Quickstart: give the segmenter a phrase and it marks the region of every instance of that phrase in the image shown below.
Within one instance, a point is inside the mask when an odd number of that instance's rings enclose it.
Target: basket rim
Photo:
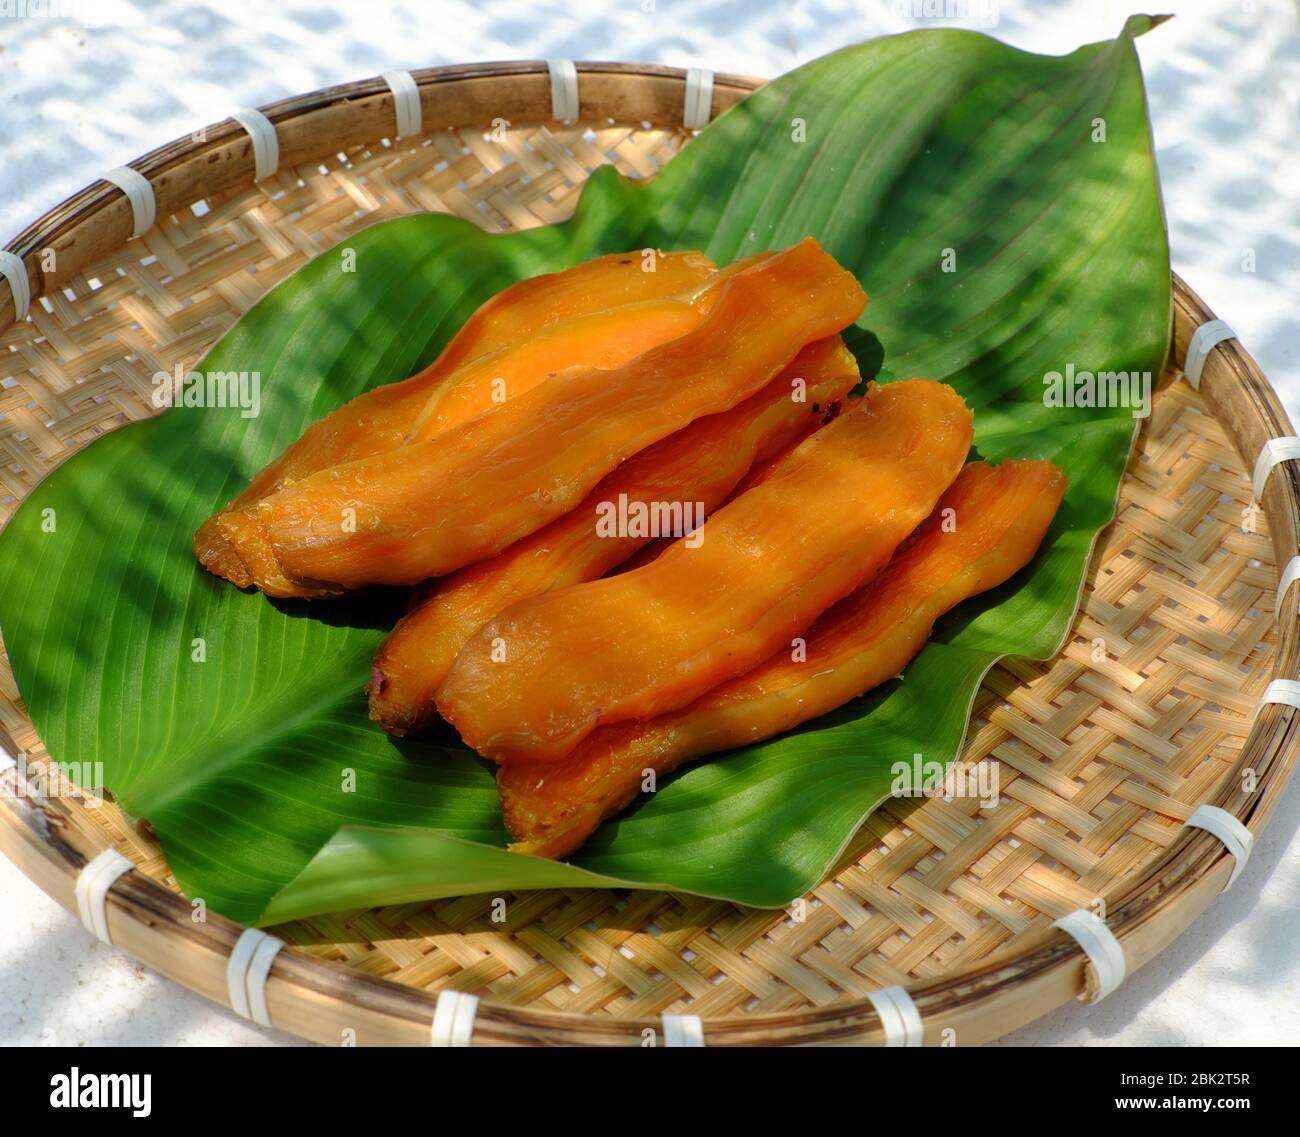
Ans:
[[[187,159],[219,159],[232,146],[246,151],[245,181],[252,181],[253,165],[252,145],[240,123],[229,117],[158,146],[125,164],[148,178],[155,189]],[[23,228],[2,248],[24,260],[97,217],[110,203],[125,201],[125,191],[101,177],[85,186]],[[256,108],[276,127],[327,109],[376,100],[391,108],[395,100],[385,78],[377,76],[320,88],[304,94],[287,97]],[[421,94],[443,86],[477,81],[549,77],[549,63],[544,59],[471,63],[414,69],[409,72]],[[688,71],[659,64],[607,61],[579,61],[574,64],[579,77],[659,79],[685,86]],[[764,78],[721,72],[713,74],[714,110],[711,118],[767,82]],[[15,323],[12,292],[8,281],[0,276],[0,333]],[[27,265],[32,303],[46,294],[45,273],[38,270],[32,283],[32,266]],[[57,271],[60,280],[82,267],[82,263]],[[423,133],[447,124],[427,124]]]
[[[1157,922],[1164,931],[1137,950],[1139,967],[1182,931],[1222,889],[1233,861],[1220,841],[1204,830],[1184,828],[1163,852],[1107,900],[1107,923],[1122,944]],[[1066,972],[1069,990],[1052,1008],[1087,986],[1084,952],[1066,933],[1057,931],[1015,954],[995,955],[963,969],[906,985],[927,1025],[971,1013],[1015,984],[1046,983]],[[1248,469],[1266,440],[1294,432],[1272,386],[1238,340],[1230,339],[1213,350],[1201,377],[1201,392],[1223,422]],[[74,877],[98,850],[27,795],[5,792],[0,844],[22,870],[69,909]],[[850,996],[826,1006],[776,1014],[728,1016],[703,1020],[710,1045],[852,1042],[881,1044],[885,1036],[871,1002]],[[1248,794],[1229,776],[1212,801],[1259,832],[1293,769],[1300,740],[1300,711],[1270,703],[1259,710],[1237,756],[1234,772],[1250,766],[1259,774],[1254,792]],[[322,960],[287,944],[274,965],[271,978],[289,980],[321,996],[365,1007],[428,1030],[436,993],[358,972],[345,964]],[[476,1020],[475,1041],[602,1043],[623,1041],[658,1021],[496,1003],[485,997]],[[177,933],[225,959],[243,928],[216,914],[196,926],[185,898],[141,873],[129,873],[112,889],[109,906],[117,917],[130,916],[165,935]],[[29,224],[5,248],[24,257],[125,205],[123,191],[101,179],[90,184]],[[185,161],[243,149],[236,184],[253,183],[252,148],[238,123],[229,118],[209,129],[165,144],[129,163],[153,182],[162,182]],[[393,97],[384,78],[376,77],[319,89],[260,108],[276,125],[367,100],[391,107]],[[1300,472],[1287,463],[1269,481],[1262,504],[1267,516],[1291,521],[1269,527],[1279,566],[1300,553]],[[412,70],[421,92],[445,85],[548,75],[546,61],[504,61]],[[1215,317],[1206,304],[1174,273],[1170,366],[1181,367],[1191,330]],[[684,88],[688,72],[682,69],[639,63],[577,62],[579,76],[601,76],[618,81],[659,80]],[[1300,672],[1300,611],[1294,606],[1279,617],[1273,676]],[[766,82],[746,75],[717,74],[714,106],[726,109]],[[0,281],[0,332],[14,321],[7,281]],[[45,860],[42,878],[14,853],[25,845]],[[160,972],[185,983],[185,976],[147,959]],[[585,102],[578,122],[599,118]],[[446,128],[446,123],[426,122],[421,133]],[[43,277],[32,291],[33,302],[45,293]],[[109,247],[125,246],[129,233]]]

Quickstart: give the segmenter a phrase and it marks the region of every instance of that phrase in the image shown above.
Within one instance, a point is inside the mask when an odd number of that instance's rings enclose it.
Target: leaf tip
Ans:
[[[1174,18],[1174,13],[1156,14],[1158,15],[1134,14],[1129,16],[1125,23],[1122,34],[1132,38],[1136,38]]]

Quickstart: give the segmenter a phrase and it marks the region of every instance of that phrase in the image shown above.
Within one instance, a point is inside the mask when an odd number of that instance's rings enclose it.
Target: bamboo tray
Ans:
[[[1001,763],[1002,802],[989,812],[968,798],[887,803],[869,818],[833,874],[808,896],[801,912],[758,910],[693,896],[633,891],[548,891],[517,896],[505,925],[491,923],[491,895],[334,914],[271,929],[289,945],[276,957],[265,991],[273,1025],[325,1044],[428,1044],[439,991],[480,994],[474,1044],[661,1044],[663,1013],[699,1015],[706,1045],[884,1043],[886,1034],[867,993],[901,984],[923,1017],[926,1043],[979,1044],[1097,989],[1096,969],[1053,920],[1100,899],[1132,972],[1174,939],[1223,889],[1235,862],[1217,837],[1183,824],[1200,803],[1218,804],[1259,832],[1295,764],[1297,710],[1259,700],[1269,680],[1299,674],[1296,593],[1274,618],[1278,568],[1300,553],[1300,480],[1289,462],[1268,480],[1256,533],[1242,529],[1253,499],[1249,471],[1267,440],[1293,433],[1271,385],[1235,339],[1211,351],[1197,391],[1177,375],[1193,332],[1213,314],[1175,277],[1174,353],[1122,488],[1117,519],[1098,542],[1072,640],[1050,664],[1009,660],[990,673],[977,701],[964,757]],[[548,65],[521,61],[416,71],[424,132],[394,142],[395,96],[382,78],[326,89],[264,108],[278,135],[280,172],[255,184],[251,137],[231,119],[156,150],[132,164],[155,188],[158,223],[134,240],[132,206],[116,186],[99,180],[28,227],[8,248],[25,259],[32,298],[29,319],[14,324],[10,287],[0,278],[3,384],[0,388],[0,519],[61,459],[112,428],[152,414],[150,376],[164,360],[190,367],[272,285],[359,228],[409,212],[451,210],[491,229],[543,225],[568,217],[587,173],[603,163],[649,177],[687,143],[684,72],[632,64],[579,64],[579,120],[555,121]],[[49,894],[75,912],[74,883],[83,864],[111,845],[137,865],[110,889],[106,918],[113,943],[147,965],[226,1005],[228,956],[243,930],[217,915],[195,924],[157,846],[115,808],[65,792],[38,793],[12,768],[0,774],[0,848]],[[0,724],[4,745],[38,776],[49,762],[6,666],[0,672]],[[744,98],[760,81],[724,74],[713,77],[711,116]],[[1110,660],[1094,662],[1090,643],[1103,636]]]

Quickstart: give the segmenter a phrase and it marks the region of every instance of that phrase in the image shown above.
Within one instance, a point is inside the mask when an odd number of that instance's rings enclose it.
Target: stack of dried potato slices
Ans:
[[[515,851],[557,857],[571,853],[603,820],[683,762],[770,737],[842,704],[896,675],[924,644],[936,619],[963,599],[1002,583],[1032,558],[1066,491],[1065,476],[1049,461],[967,462],[974,416],[951,386],[922,378],[892,383],[845,404],[860,375],[840,336],[868,303],[860,284],[811,237],[779,252],[758,254],[719,269],[700,252],[611,255],[510,287],[480,307],[431,366],[407,380],[368,391],[317,422],[194,535],[199,561],[216,574],[276,597],[334,598],[374,585],[419,585],[408,613],[378,652],[369,687],[372,718],[396,736],[424,727],[441,714],[478,753],[499,763],[498,788]],[[629,525],[632,514],[677,525]]]

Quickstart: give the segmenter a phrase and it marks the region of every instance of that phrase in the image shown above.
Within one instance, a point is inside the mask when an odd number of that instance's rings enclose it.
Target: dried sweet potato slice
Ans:
[[[722,284],[730,277],[772,254],[760,253],[727,266],[676,293],[580,315],[549,325],[512,346],[469,362],[439,386],[424,403],[406,439],[407,444],[428,439],[528,390],[565,370],[578,367],[608,369],[618,367],[653,347],[686,333],[710,311]]]
[[[548,326],[513,345],[471,361],[437,387],[421,409],[406,439],[408,444],[432,438],[568,370],[577,368],[609,370],[623,365],[653,347],[687,333],[711,310],[722,284],[733,275],[772,254],[761,253],[729,265],[678,293],[571,317]]]
[[[867,300],[856,280],[810,239],[732,275],[721,286],[708,316],[690,332],[614,370],[567,372],[436,438],[311,475],[246,508],[225,513],[218,524],[251,578],[262,590],[276,596],[326,596],[373,584],[411,584],[489,557],[575,507],[603,476],[627,458],[700,417],[728,410],[772,380],[805,343],[835,334],[859,316]]]
[[[951,386],[929,380],[908,380],[879,389],[793,450],[781,470],[721,509],[705,525],[698,549],[679,541],[645,568],[531,598],[511,607],[481,629],[460,653],[437,697],[438,708],[474,749],[499,761],[555,762],[600,724],[650,718],[685,705],[716,685],[755,667],[810,624],[829,605],[856,589],[882,569],[900,542],[926,517],[962,467],[972,436],[972,414]]]
[[[927,523],[902,547],[879,578],[830,608],[806,633],[806,660],[796,664],[785,650],[754,670],[707,693],[689,707],[646,723],[627,723],[599,729],[559,765],[504,765],[498,772],[498,787],[514,851],[550,857],[563,857],[578,847],[603,819],[619,811],[638,795],[648,770],[660,778],[691,759],[768,739],[835,708],[897,675],[927,641],[935,621],[965,598],[999,586],[1033,558],[1067,488],[1064,476],[1048,461],[1008,461],[995,468],[979,461],[966,466]],[[942,524],[947,509],[955,510],[955,530]]]
[[[426,440],[466,422],[482,412],[493,409],[566,370],[577,367],[607,370],[623,365],[653,347],[684,335],[703,319],[703,312],[685,300],[667,298],[640,302],[582,316],[554,324],[508,348],[474,360],[448,378],[426,401],[408,435],[408,444]]]
[[[529,278],[505,289],[478,307],[435,361],[414,376],[363,393],[311,425],[283,454],[263,468],[227,508],[236,510],[261,499],[286,482],[323,469],[394,449],[404,442],[429,399],[455,373],[476,358],[501,351],[562,321],[632,303],[694,293],[717,275],[714,263],[701,252],[665,252],[648,263],[639,252],[602,256],[563,271]],[[206,521],[195,535],[196,553],[202,563],[244,587],[252,581],[238,578],[241,566],[218,529],[218,514]],[[644,271],[651,262],[655,271]]]
[[[814,431],[860,405],[862,396],[850,396],[827,404],[826,408],[805,422],[804,430],[778,451],[766,459],[756,459],[751,468],[723,501],[724,506],[771,475],[784,464],[794,461],[788,456]],[[614,573],[624,573],[643,567],[656,559],[670,548],[676,538],[670,536],[655,538],[613,569]]]
[[[624,502],[649,508],[674,503],[711,512],[723,501],[747,470],[814,430],[858,381],[856,362],[838,335],[805,347],[776,379],[730,411],[704,417],[639,453],[603,479],[580,506],[488,560],[466,567],[441,581],[429,597],[408,612],[381,647],[375,659],[370,690],[370,716],[392,734],[406,734],[424,727],[436,714],[434,696],[463,645],[479,628],[513,602],[600,576],[656,537],[643,526],[607,535],[600,526],[604,510]]]

